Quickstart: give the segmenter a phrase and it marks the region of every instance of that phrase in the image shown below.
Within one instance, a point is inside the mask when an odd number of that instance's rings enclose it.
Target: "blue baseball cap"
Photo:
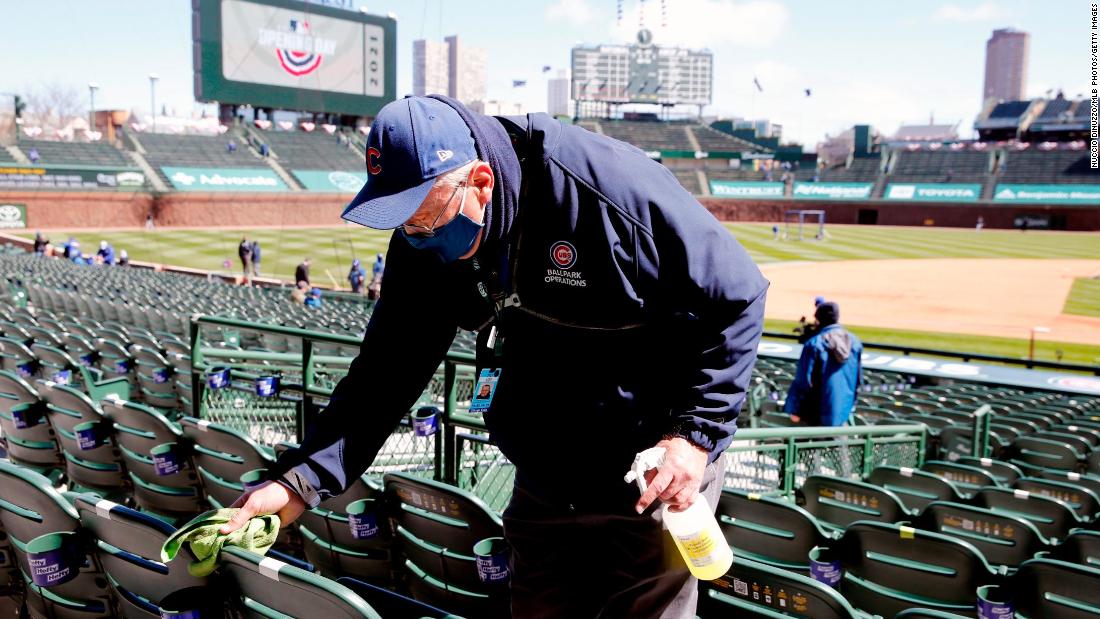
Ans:
[[[456,111],[444,102],[428,97],[411,96],[386,104],[376,117],[367,140],[366,163],[369,176],[364,187],[342,213],[342,219],[376,229],[395,229],[409,219],[419,207],[430,191],[437,177],[477,159],[475,144],[469,128]]]

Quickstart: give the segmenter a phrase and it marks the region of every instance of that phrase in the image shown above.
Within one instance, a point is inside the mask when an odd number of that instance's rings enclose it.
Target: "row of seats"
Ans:
[[[0,265],[9,283],[25,291],[30,301],[36,308],[77,316],[88,316],[100,321],[113,320],[157,331],[164,330],[182,336],[187,334],[191,316],[197,313],[230,316],[252,321],[352,335],[362,335],[373,305],[360,299],[345,300],[335,295],[319,308],[308,308],[290,301],[287,289],[235,286],[194,276],[124,268],[99,269],[80,266],[61,260],[39,259],[29,255],[0,257]]]
[[[64,164],[92,165],[116,168],[121,167],[130,167],[134,165],[119,149],[107,143],[101,142],[73,142],[63,141],[19,139],[18,148],[28,157],[32,149],[38,153],[38,164],[66,165]]]
[[[58,492],[43,475],[0,460],[0,507],[0,523],[3,527],[4,605],[14,613],[24,609],[31,618],[162,617],[162,612],[193,613],[170,616],[222,616],[227,611],[236,616],[252,617],[437,618],[453,616],[388,590],[352,580],[339,583],[313,573],[311,565],[273,550],[262,556],[234,547],[223,548],[217,573],[205,578],[191,576],[186,566],[193,558],[187,549],[170,562],[161,562],[160,549],[176,528],[166,522],[91,493]],[[46,587],[35,581],[43,564],[75,572]],[[35,549],[49,543],[63,551],[53,555],[38,554]]]
[[[260,137],[267,142],[278,161],[285,169],[316,170],[340,170],[361,171],[365,169],[363,156],[346,143],[338,141],[338,137],[322,132],[284,131],[266,131],[258,133]]]

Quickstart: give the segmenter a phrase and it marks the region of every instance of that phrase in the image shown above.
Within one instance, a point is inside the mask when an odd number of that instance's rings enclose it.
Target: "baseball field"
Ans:
[[[767,311],[769,330],[788,330],[800,316],[813,314],[812,299],[819,294],[841,304],[841,320],[868,341],[1023,357],[1027,355],[1029,336],[1037,326],[1035,358],[1100,365],[1100,278],[1100,233],[849,226],[829,225],[826,239],[798,241],[773,238],[771,224],[727,224],[772,282]],[[346,287],[345,278],[353,255],[368,263],[387,247],[388,234],[348,225],[334,228],[109,230],[49,231],[45,234],[58,245],[72,234],[87,252],[94,252],[102,238],[129,252],[131,259],[219,271],[240,271],[235,249],[243,236],[260,241],[263,251],[261,274],[289,280],[297,263],[310,256],[314,282]]]

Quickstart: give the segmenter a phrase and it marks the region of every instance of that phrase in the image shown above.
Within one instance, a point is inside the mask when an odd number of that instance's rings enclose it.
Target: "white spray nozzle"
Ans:
[[[662,465],[666,453],[666,449],[662,447],[654,447],[645,450],[637,454],[630,471],[628,471],[624,477],[624,482],[629,483],[634,482],[638,486],[640,494],[644,494],[647,488],[647,483],[645,477],[645,472],[651,469],[657,468]]]

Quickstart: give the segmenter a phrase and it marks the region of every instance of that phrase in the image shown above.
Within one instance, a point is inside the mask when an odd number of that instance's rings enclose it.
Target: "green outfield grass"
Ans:
[[[864,341],[882,344],[929,348],[958,352],[994,355],[1020,359],[1027,359],[1029,340],[986,336],[901,330],[890,328],[844,325]],[[1035,360],[1058,361],[1058,350],[1062,353],[1061,361],[1065,363],[1100,365],[1100,346],[1038,340],[1035,346]],[[798,322],[766,318],[765,331],[791,333]]]
[[[1079,278],[1076,279],[1064,306],[1063,313],[1079,315],[1100,317],[1100,279],[1094,278]]]
[[[774,241],[769,224],[726,224],[757,262],[847,260],[860,259],[981,258],[1074,258],[1095,259],[1099,257],[1100,234],[1030,231],[1032,232],[933,228],[829,226],[829,238],[824,241]],[[230,259],[234,270],[239,269],[236,248],[243,234],[259,239],[263,250],[262,273],[285,279],[292,278],[294,266],[307,255],[313,259],[315,279],[324,278],[326,269],[342,283],[353,254],[373,260],[375,254],[386,250],[390,234],[349,225],[344,227],[311,229],[199,230],[119,231],[79,232],[75,234],[86,252],[96,250],[100,239],[108,239],[118,249],[126,248],[132,259],[205,269],[221,270],[223,260]],[[53,231],[48,236],[58,244],[70,235],[65,231]]]

